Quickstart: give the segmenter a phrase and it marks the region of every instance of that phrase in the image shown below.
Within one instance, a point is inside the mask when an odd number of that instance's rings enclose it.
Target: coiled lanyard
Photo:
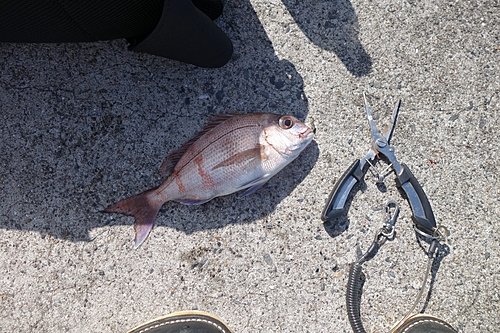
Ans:
[[[361,305],[361,295],[365,277],[362,269],[362,265],[373,258],[377,253],[381,246],[388,240],[393,240],[395,235],[395,224],[399,214],[399,206],[393,199],[386,202],[385,207],[387,218],[385,224],[378,231],[370,247],[362,257],[350,265],[346,297],[346,303],[349,321],[354,332],[357,333],[366,333],[361,321],[360,309]],[[430,271],[432,266],[433,260],[439,251],[438,247],[439,243],[444,241],[449,231],[444,227],[440,226],[436,230],[434,235],[423,234],[419,229],[415,228],[418,235],[426,239],[430,244],[427,254],[428,258],[427,266],[424,274],[422,286],[412,307],[398,324],[393,328],[392,332],[409,318],[413,313],[421,298]]]

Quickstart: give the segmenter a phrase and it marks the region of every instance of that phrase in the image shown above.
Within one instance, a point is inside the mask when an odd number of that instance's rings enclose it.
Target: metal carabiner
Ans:
[[[393,238],[395,233],[395,224],[399,214],[400,208],[396,201],[392,200],[388,200],[385,205],[385,210],[387,218],[385,225],[382,227],[381,232],[382,235],[389,239]],[[394,211],[392,213],[390,212],[393,207]]]

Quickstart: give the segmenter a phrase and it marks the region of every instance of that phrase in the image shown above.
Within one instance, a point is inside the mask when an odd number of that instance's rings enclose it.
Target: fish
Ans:
[[[255,113],[243,114],[229,113],[214,116],[199,133],[168,156],[161,165],[158,173],[166,179],[158,186],[123,200],[106,208],[103,212],[127,215],[135,217],[135,243],[134,248],[138,248],[148,237],[160,208],[168,201],[174,201],[186,205],[196,205],[205,203],[216,197],[227,195],[245,189],[239,198],[252,194],[265,184],[268,180],[296,158],[312,140],[314,136],[313,130],[294,116],[268,113]]]

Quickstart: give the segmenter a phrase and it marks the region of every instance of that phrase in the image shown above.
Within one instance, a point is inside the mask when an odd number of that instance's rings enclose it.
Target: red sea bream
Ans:
[[[293,116],[264,113],[255,113],[251,114],[242,114],[220,115],[215,118],[196,136],[166,158],[160,169],[160,175],[167,177],[161,185],[107,207],[104,212],[135,216],[135,248],[141,245],[148,235],[153,226],[157,214],[163,204],[168,201],[175,201],[187,205],[204,203],[216,197],[226,195],[240,190],[247,189],[239,197],[243,197],[254,192],[299,155],[312,140],[314,135],[312,130]]]

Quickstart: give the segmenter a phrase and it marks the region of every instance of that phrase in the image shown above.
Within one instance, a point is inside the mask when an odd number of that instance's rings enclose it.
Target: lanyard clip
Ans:
[[[399,214],[400,208],[398,204],[393,200],[388,200],[385,205],[386,218],[387,218],[386,222],[382,228],[380,232],[380,233],[388,239],[390,239],[394,237],[395,231],[395,224]]]

